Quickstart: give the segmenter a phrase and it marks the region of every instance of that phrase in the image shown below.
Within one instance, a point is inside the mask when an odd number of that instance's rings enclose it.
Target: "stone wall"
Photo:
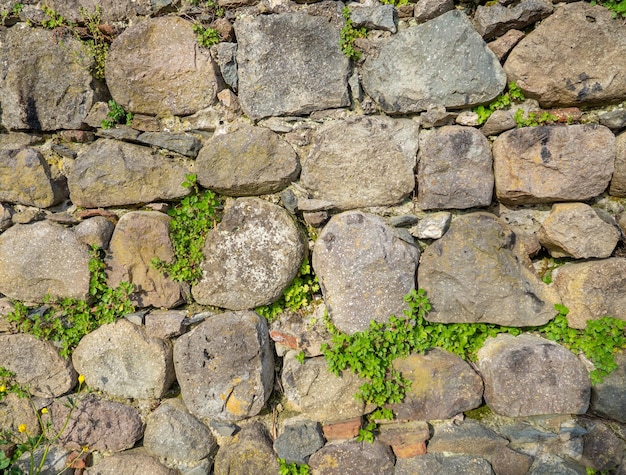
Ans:
[[[472,363],[439,349],[393,362],[413,384],[404,401],[391,407],[397,419],[382,426],[372,445],[354,441],[363,418],[375,408],[353,398],[363,381],[347,371],[337,378],[329,372],[319,347],[330,338],[322,321],[325,310],[338,329],[351,334],[406,310],[404,296],[416,288],[425,289],[433,307],[427,318],[437,323],[479,322],[521,327],[541,325],[555,317],[555,303],[569,307],[568,324],[574,329],[607,315],[626,321],[626,213],[626,29],[606,8],[583,2],[553,4],[546,0],[502,1],[489,7],[430,0],[395,7],[371,1],[348,4],[353,27],[368,31],[352,45],[358,53],[350,59],[340,49],[340,33],[345,24],[341,1],[301,2],[286,0],[220,0],[212,7],[196,2],[106,0],[102,2],[51,0],[44,4],[2,0],[0,103],[0,361],[30,392],[30,401],[5,392],[0,404],[0,430],[33,434],[40,430],[33,406],[60,436],[46,460],[52,474],[78,454],[74,473],[86,462],[87,473],[278,474],[277,457],[310,465],[313,474],[584,473],[586,468],[626,474],[626,353],[616,352],[617,369],[600,384],[590,384],[590,361],[532,332],[490,338]],[[105,248],[108,284],[131,281],[136,312],[85,335],[69,360],[61,357],[56,345],[19,332],[4,318],[19,301],[45,313],[45,298],[89,298],[89,245]],[[156,257],[168,262],[173,256],[167,211],[191,192],[181,184],[193,172],[200,186],[224,197],[223,216],[205,241],[201,280],[191,285],[174,281],[149,263]],[[270,324],[253,310],[278,300],[296,275],[304,258],[309,258],[322,289],[306,309],[284,313]],[[493,113],[484,124],[473,108],[493,102],[513,81],[526,96]],[[112,99],[133,117],[129,123],[103,129]],[[209,48],[198,45],[198,25],[216,27],[222,42]],[[91,53],[110,44],[103,70]],[[50,8],[65,18],[54,25]]]

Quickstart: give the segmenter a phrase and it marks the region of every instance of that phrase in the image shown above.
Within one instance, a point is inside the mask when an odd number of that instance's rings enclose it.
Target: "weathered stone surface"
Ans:
[[[551,475],[555,474],[564,475],[585,475],[587,472],[584,466],[570,458],[565,459],[561,457],[551,454],[543,454],[536,458],[527,474],[528,475]]]
[[[415,287],[415,273],[420,254],[418,249],[399,238],[393,228],[387,226],[381,218],[358,211],[349,211],[334,216],[322,230],[314,248],[312,260],[314,270],[318,278],[331,319],[340,330],[347,333],[354,333],[368,328],[370,320],[387,321],[390,315],[401,316],[407,307],[403,297]]]
[[[152,5],[158,6],[159,2],[148,0],[138,0],[131,2],[112,0],[94,1],[96,0],[79,0],[70,2],[63,0],[49,0],[46,4],[65,18],[73,22],[85,21],[80,10],[82,7],[87,15],[93,15],[99,6],[103,22],[107,22],[124,20],[137,15],[145,15],[150,14],[153,10]]]
[[[448,229],[451,221],[451,213],[447,212],[437,212],[426,215],[423,219],[422,217],[417,224],[409,229],[409,232],[414,236],[420,239],[438,239],[442,237]]]
[[[72,361],[77,371],[85,377],[86,384],[90,387],[121,398],[134,399],[161,398],[175,379],[172,357],[171,343],[148,336],[144,328],[122,319],[114,323],[104,325],[83,337],[73,353]]]
[[[168,462],[181,462],[190,463],[198,461],[208,456],[217,449],[217,441],[207,426],[202,423],[188,412],[181,400],[175,398],[165,400],[159,407],[148,416],[143,441],[143,445],[149,453]]]
[[[145,327],[148,334],[156,338],[167,339],[180,336],[186,330],[185,320],[187,312],[186,310],[151,310],[145,317]]]
[[[214,466],[214,475],[256,474],[261,475],[274,475],[278,473],[279,467],[275,453],[272,448],[272,444],[265,428],[258,422],[245,427],[234,437],[230,443],[221,446],[216,456]]]
[[[144,144],[152,145],[179,153],[188,157],[196,157],[202,145],[201,141],[194,136],[188,133],[173,133],[151,132],[144,132],[137,137],[137,141]]]
[[[45,295],[62,298],[69,297],[83,299],[88,295],[90,278],[88,269],[89,255],[87,247],[79,242],[72,230],[48,221],[43,221],[25,225],[15,225],[0,234],[0,292],[11,298],[32,302],[43,302]]]
[[[63,42],[55,40],[55,32],[39,28],[32,28],[21,23],[9,29],[3,39],[2,65],[0,69],[0,100],[2,104],[2,125],[8,129],[29,129],[41,131],[50,131],[60,129],[78,129],[87,115],[94,100],[94,92],[91,85],[92,79],[89,69],[93,60],[86,54],[79,41],[72,37],[63,38]]]
[[[300,420],[286,423],[282,433],[275,440],[273,446],[278,457],[285,460],[289,463],[305,464],[308,462],[309,456],[324,446],[324,437],[319,423],[307,420]]]
[[[591,411],[601,416],[615,420],[622,423],[626,423],[626,352],[620,350],[614,356],[618,368],[608,375],[604,377],[603,382],[592,386],[591,399]]]
[[[210,318],[188,333],[177,339],[174,348],[174,362],[182,396],[189,411],[202,420],[237,421],[258,414],[264,406],[272,391],[274,374],[274,358],[270,345],[266,320],[255,313],[249,312],[228,312]]]
[[[588,124],[563,127],[542,126],[516,129],[504,133],[496,138],[493,149],[496,195],[502,202],[512,204],[542,203],[558,201],[585,201],[600,194],[607,188],[613,172],[616,153],[615,137],[607,127]]]
[[[379,425],[378,432],[376,436],[376,440],[384,444],[391,446],[395,456],[398,458],[407,458],[425,454],[426,452],[426,442],[430,437],[430,429],[427,421],[409,421],[407,422],[392,422]]]
[[[222,77],[228,86],[229,86],[236,92],[238,89],[238,68],[236,58],[238,43],[221,42],[211,48],[211,54],[220,69]]]
[[[9,228],[12,224],[12,218],[13,212],[10,206],[4,205],[0,202],[0,232],[4,231]]]
[[[130,112],[154,115],[158,114],[189,115],[213,104],[220,85],[219,76],[208,49],[202,49],[196,41],[191,22],[175,16],[164,16],[139,22],[130,26],[112,42],[108,53],[105,68],[106,82],[114,100]]]
[[[616,152],[615,167],[611,182],[609,189],[609,193],[611,196],[622,197],[626,197],[626,132],[619,134],[616,138]]]
[[[107,273],[107,281],[110,286],[114,287],[123,281],[132,283],[135,287],[130,299],[138,306],[143,307],[153,306],[158,307],[172,307],[181,302],[181,284],[164,275],[162,271],[154,268],[150,263],[153,258],[159,258],[167,263],[174,259],[174,254],[169,234],[169,225],[171,218],[163,213],[152,211],[133,211],[122,216],[117,225],[110,241],[109,250],[106,260],[108,266]]]
[[[40,340],[29,334],[12,334],[0,335],[0,365],[15,374],[16,382],[27,388],[30,394],[41,397],[55,397],[63,395],[73,388],[77,380],[77,375],[70,361],[62,358],[59,354],[57,349],[52,343]]]
[[[421,209],[448,209],[453,208],[462,209],[487,206],[491,203],[494,183],[493,172],[493,161],[490,144],[484,135],[475,128],[458,126],[444,126],[426,136],[420,148],[418,160],[418,202]]]
[[[493,411],[504,416],[513,417],[543,414],[584,414],[588,408],[591,388],[587,371],[582,362],[572,353],[560,345],[540,337],[528,334],[522,334],[516,337],[506,334],[501,334],[494,338],[489,338],[478,352],[478,366],[485,385],[485,401]]]
[[[123,473],[131,473],[135,475],[175,475],[179,473],[177,470],[171,469],[163,465],[146,453],[144,449],[138,448],[109,456],[104,458],[98,462],[92,467],[88,468],[86,472],[87,475],[117,475]]]
[[[234,130],[228,133],[216,135],[206,142],[196,161],[196,170],[199,185],[229,196],[249,196],[275,193],[280,191],[296,180],[300,172],[299,160],[293,148],[277,134],[266,128],[248,125],[244,123]]]
[[[525,37],[525,33],[519,30],[511,29],[504,34],[487,45],[494,53],[498,58],[501,62],[505,58],[512,49],[521,39]]]
[[[295,276],[304,257],[305,245],[302,235],[292,218],[283,208],[257,198],[239,198],[227,209],[219,225],[209,233],[204,249],[205,259],[202,264],[203,276],[200,282],[192,287],[192,294],[197,302],[204,305],[212,305],[233,310],[244,310],[271,303],[279,298]]]
[[[108,139],[97,141],[79,155],[68,178],[71,200],[75,205],[88,208],[116,206],[141,203],[147,203],[161,199],[168,200],[180,198],[189,194],[189,190],[181,185],[189,171],[188,165],[184,162],[160,156],[149,148]]]
[[[546,0],[524,0],[510,8],[499,3],[489,6],[478,5],[474,17],[474,24],[478,33],[487,40],[499,36],[512,29],[521,29],[546,17],[553,12],[553,7],[551,2]]]
[[[345,371],[339,376],[334,375],[328,370],[325,358],[307,358],[303,365],[295,359],[295,352],[288,352],[283,359],[282,384],[288,403],[288,408],[301,412],[307,418],[325,423],[338,422],[358,417],[374,409],[374,407],[368,407],[360,400],[353,397],[365,382],[349,371]]]
[[[407,357],[396,359],[393,363],[393,367],[401,373],[403,377],[411,381],[411,386],[402,402],[388,406],[394,413],[397,419],[425,420],[448,419],[462,412],[476,408],[482,404],[483,385],[480,376],[460,357],[442,350],[435,349],[423,355],[417,354],[412,354]]]
[[[238,42],[237,54],[239,97],[243,111],[251,118],[256,119],[276,115],[300,115],[319,110],[348,106],[350,102],[347,84],[350,63],[339,47],[339,28],[328,23],[324,18],[299,12],[251,17],[239,17],[235,23],[235,30]]]
[[[331,201],[338,209],[348,209],[367,206],[396,204],[409,195],[415,187],[414,171],[418,146],[419,125],[415,122],[404,119],[394,119],[382,117],[359,117],[338,121],[333,121],[319,129],[313,141],[313,147],[302,168],[301,185],[309,191],[313,198]]]
[[[21,469],[23,473],[29,473],[31,470],[31,462],[43,475],[61,473],[67,471],[68,467],[67,462],[69,461],[68,457],[71,455],[71,451],[62,448],[56,445],[51,445],[49,448],[41,444],[32,453],[28,452],[23,453],[11,468],[17,469]]]
[[[557,289],[563,304],[570,310],[567,317],[570,326],[576,328],[584,328],[588,320],[609,316],[626,320],[626,296],[624,290],[626,283],[626,258],[610,258],[604,260],[575,263],[568,263],[553,272],[553,281]]]
[[[618,130],[624,128],[626,125],[626,110],[622,109],[616,109],[611,111],[605,112],[600,114],[598,118],[600,124],[608,127],[613,130]]]
[[[620,238],[620,231],[614,226],[606,222],[589,206],[583,203],[558,203],[553,205],[550,215],[542,224],[538,236],[540,242],[550,253],[551,257],[596,258],[605,258],[611,255]]]
[[[493,472],[488,461],[481,457],[461,455],[446,456],[438,453],[430,454],[431,453],[420,456],[397,460],[395,471],[395,475],[416,475],[445,474],[486,475],[492,475]]]
[[[41,208],[46,208],[57,204],[67,197],[67,189],[65,185],[65,180],[52,180],[50,169],[48,164],[39,152],[31,148],[27,148],[19,150],[0,150],[0,201],[10,202],[30,206],[35,206]]]
[[[26,424],[27,432],[30,436],[35,436],[40,434],[41,430],[37,416],[32,407],[31,402],[28,398],[22,398],[13,393],[8,393],[3,395],[0,401],[0,427],[12,434],[18,434],[20,424]]]
[[[86,445],[90,450],[106,452],[117,452],[134,446],[135,442],[143,435],[143,425],[137,410],[128,405],[99,398],[94,394],[88,394],[82,397],[72,396],[75,407],[70,404],[67,397],[56,399],[49,408],[49,412],[55,433],[60,433],[63,426],[67,424],[60,437],[59,441],[65,448],[80,450]]]
[[[376,442],[366,444],[354,441],[331,445],[327,445],[310,457],[309,464],[312,474],[319,475],[358,475],[363,474],[390,475],[394,474],[394,457],[390,447]]]
[[[404,113],[419,112],[438,104],[451,108],[466,107],[491,101],[501,93],[506,84],[506,76],[497,58],[474,29],[470,21],[462,12],[455,10],[446,13],[421,25],[408,28],[389,38],[382,41],[377,55],[372,55],[367,58],[362,70],[362,83],[366,93],[370,96],[388,113]]]
[[[369,30],[373,29],[377,29],[396,33],[397,29],[397,12],[392,4],[373,6],[366,6],[353,3],[350,7],[350,17],[355,28],[359,28],[364,27]]]
[[[80,241],[88,246],[96,246],[104,249],[108,248],[110,240],[115,228],[115,225],[113,221],[103,216],[95,216],[81,222],[73,228],[75,234]]]
[[[608,425],[598,420],[582,420],[583,425],[589,432],[583,436],[584,445],[582,457],[580,461],[584,466],[593,468],[598,471],[607,471],[616,468],[622,462],[626,444],[610,429]]]
[[[429,453],[448,453],[481,456],[488,459],[495,453],[508,444],[508,440],[480,423],[470,419],[460,422],[447,422],[441,425],[435,425],[432,437],[429,442],[428,449]]]
[[[561,7],[518,44],[510,54],[504,66],[509,81],[515,81],[527,97],[538,99],[543,107],[552,107],[589,104],[605,101],[619,101],[626,98],[626,42],[626,32],[613,20],[611,11],[599,6],[592,6],[585,2],[576,2]],[[569,38],[565,43],[562,38]]]
[[[454,8],[454,2],[450,0],[419,0],[415,5],[414,11],[413,15],[417,22],[418,23],[423,23],[447,12]]]
[[[516,235],[495,216],[488,213],[480,212],[458,217],[444,236],[425,250],[422,256],[418,271],[418,287],[425,289],[432,304],[432,311],[426,316],[428,320],[447,323],[458,322],[485,322],[516,326],[541,325],[554,317],[553,305],[559,300],[554,292],[523,264],[528,260],[523,251],[516,243]]]
[[[502,447],[491,456],[490,462],[495,473],[499,475],[525,475],[530,468],[533,462],[533,457],[529,455],[513,450],[507,447]]]

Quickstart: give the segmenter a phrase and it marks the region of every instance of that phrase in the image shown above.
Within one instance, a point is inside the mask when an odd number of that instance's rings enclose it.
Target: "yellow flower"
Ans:
[[[4,385],[0,385],[0,393],[5,392],[6,390],[6,386]]]
[[[19,433],[23,433],[26,432],[27,428],[26,424],[20,424],[18,427],[18,431]]]
[[[43,414],[47,414],[48,413],[48,409],[44,407],[44,408],[41,409],[41,413]]]
[[[82,374],[78,376],[78,380],[79,384],[83,385],[82,384],[84,383],[85,379],[84,374],[83,376]]]

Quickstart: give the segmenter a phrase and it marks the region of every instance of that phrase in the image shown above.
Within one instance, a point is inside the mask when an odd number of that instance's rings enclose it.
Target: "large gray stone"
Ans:
[[[109,139],[97,141],[79,155],[68,178],[71,201],[76,205],[88,208],[117,206],[141,203],[147,203],[157,200],[171,200],[186,196],[190,190],[181,186],[190,169],[190,165],[183,161],[167,158],[153,152],[150,148]]]
[[[502,92],[506,84],[506,76],[497,58],[487,46],[464,13],[455,9],[421,25],[410,27],[381,42],[379,50],[367,58],[362,70],[362,81],[365,92],[377,102],[385,112],[403,114],[423,111],[435,105],[442,105],[448,108],[466,107],[491,101]]]
[[[613,19],[610,11],[598,5],[593,6],[586,2],[575,2],[560,8],[523,39],[511,52],[504,66],[509,81],[515,81],[527,97],[537,99],[543,107],[551,107],[593,104],[599,102],[620,101],[626,98],[626,42],[626,31]]]
[[[85,299],[88,295],[90,278],[88,266],[90,257],[87,246],[79,242],[73,231],[62,226],[48,221],[43,221],[31,224],[15,225],[0,234],[0,292],[14,299],[31,302],[43,302],[47,294],[53,297]]]
[[[300,420],[294,421],[286,422],[282,432],[275,440],[273,446],[279,458],[284,459],[288,463],[307,464],[310,455],[320,449],[324,444],[324,439],[319,422],[315,422],[308,420]]]
[[[484,212],[463,215],[454,220],[446,234],[423,252],[418,271],[418,287],[425,289],[432,305],[432,311],[425,317],[429,320],[444,323],[463,322],[481,322],[515,326],[542,325],[554,317],[553,305],[558,301],[556,293],[545,284],[524,264],[528,259],[514,232],[494,215]]]
[[[266,320],[255,313],[249,312],[228,312],[210,318],[188,333],[177,339],[174,348],[174,364],[183,399],[189,411],[202,420],[238,421],[258,414],[263,408],[272,391],[274,375],[274,360],[269,338]]]
[[[115,0],[78,0],[74,1],[60,0],[47,0],[45,4],[71,22],[79,22],[84,21],[85,14],[89,16],[94,14],[99,7],[101,14],[101,20],[104,22],[111,22],[120,21],[135,17],[137,15],[149,15],[153,10],[152,6],[160,3],[153,0],[137,0],[130,2]]]
[[[608,186],[613,172],[616,153],[615,137],[609,129],[603,126],[587,124],[564,127],[541,126],[516,129],[504,133],[497,137],[493,145],[495,184],[497,198],[507,204],[548,203],[558,201],[585,201],[602,193]]]
[[[117,475],[122,473],[126,473],[136,475],[176,475],[181,472],[164,466],[147,453],[142,448],[138,448],[109,456],[102,459],[86,470],[86,475]]]
[[[501,35],[511,29],[521,29],[544,18],[553,12],[553,7],[551,2],[547,0],[524,0],[513,7],[508,7],[500,3],[488,6],[479,5],[476,10],[474,17],[474,24],[478,32],[487,40]]]
[[[327,475],[359,475],[363,474],[388,475],[393,475],[395,458],[390,448],[386,445],[376,442],[370,444],[352,441],[335,444],[328,444],[310,457],[309,464],[312,474]]]
[[[429,453],[424,455],[405,459],[400,459],[396,462],[395,475],[441,475],[454,474],[475,475],[493,475],[493,471],[488,461],[481,457],[464,455],[455,455],[447,456],[443,454],[436,453],[432,454]]]
[[[221,81],[219,74],[208,49],[203,49],[198,45],[195,34],[192,29],[193,23],[176,16],[164,16],[137,22],[129,27],[113,41],[108,52],[105,69],[107,85],[114,100],[126,109],[134,113],[151,114],[189,115],[214,104]]]
[[[323,17],[298,12],[274,15],[242,16],[235,23],[235,30],[238,42],[237,54],[239,99],[243,110],[250,118],[255,119],[277,115],[302,115],[318,110],[350,106],[348,90],[349,59],[341,52],[339,45],[339,28],[326,21]]]
[[[293,219],[283,208],[257,198],[240,198],[227,208],[219,225],[208,234],[204,248],[205,259],[202,264],[203,276],[199,283],[192,287],[192,294],[197,302],[204,305],[212,305],[233,310],[244,310],[271,303],[279,298],[294,278],[304,257],[305,245],[302,234]]]
[[[597,384],[592,387],[591,398],[591,411],[603,417],[617,421],[622,423],[626,423],[626,352],[622,350],[614,354],[615,362],[619,367],[606,377],[604,377],[603,382]]]
[[[257,422],[243,428],[229,443],[221,446],[215,458],[214,475],[233,475],[237,474],[262,475],[274,475],[280,471],[276,455],[272,448],[272,444],[266,429],[261,423]]]
[[[319,129],[313,140],[313,146],[309,155],[303,162],[301,184],[309,191],[313,198],[329,201],[338,209],[347,209],[368,206],[396,204],[411,194],[415,187],[414,171],[418,146],[419,125],[415,122],[404,119],[394,119],[383,117],[360,117],[331,122]]]
[[[433,433],[428,445],[428,449],[429,453],[459,454],[480,456],[489,459],[509,443],[507,439],[499,435],[491,429],[480,423],[471,419],[468,419],[462,422],[453,421],[453,422],[448,421],[442,424],[434,426]]]
[[[589,406],[591,387],[587,370],[582,362],[574,354],[558,344],[540,337],[528,334],[522,334],[516,337],[509,334],[501,334],[494,338],[489,338],[478,352],[478,367],[485,384],[485,401],[495,413],[509,417],[514,417],[544,414],[584,414]]]
[[[381,218],[358,211],[350,211],[334,216],[321,232],[314,248],[312,260],[314,270],[318,277],[328,311],[333,322],[342,332],[350,333],[367,330],[370,320],[387,321],[390,315],[401,316],[407,307],[403,297],[415,288],[415,274],[420,254],[418,249],[399,238],[393,228],[387,226]]]

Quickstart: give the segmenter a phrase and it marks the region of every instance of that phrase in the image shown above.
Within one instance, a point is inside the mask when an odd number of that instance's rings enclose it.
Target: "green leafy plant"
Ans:
[[[541,260],[542,267],[539,273],[541,279],[544,283],[548,285],[552,283],[553,272],[558,268],[568,262],[567,259],[559,258],[545,258]]]
[[[514,119],[518,128],[523,127],[532,127],[544,125],[552,124],[558,121],[558,117],[546,111],[539,113],[530,112],[526,118],[524,116],[524,112],[522,109],[518,109],[514,115]]]
[[[154,258],[151,263],[153,267],[167,274],[175,281],[196,284],[202,276],[200,265],[204,259],[203,249],[207,234],[218,222],[218,211],[221,207],[221,202],[217,195],[209,190],[202,191],[197,183],[195,174],[188,174],[182,186],[190,189],[191,193],[182,200],[178,205],[171,209],[168,213],[172,218],[169,225],[170,237],[173,245],[174,257],[173,262],[166,262],[158,258]]]
[[[340,46],[342,51],[347,57],[356,61],[360,59],[361,55],[361,52],[354,48],[354,41],[358,38],[362,38],[366,37],[367,32],[365,28],[354,28],[352,20],[350,10],[347,6],[342,9],[342,14],[346,23],[340,32]]]
[[[209,27],[205,27],[199,23],[194,23],[192,27],[193,31],[196,35],[196,40],[199,45],[203,47],[209,48],[211,46],[219,43],[221,38],[219,33],[216,29]]]
[[[393,5],[397,7],[400,6],[407,5],[410,3],[409,0],[381,0],[381,3],[384,4],[389,4]]]
[[[0,10],[0,24],[4,24],[8,18],[14,17],[18,17],[24,7],[24,3],[15,3],[10,8]]]
[[[591,4],[593,5],[598,4],[608,9],[613,12],[613,18],[626,17],[626,0],[602,0],[597,2],[592,0]]]
[[[53,29],[64,26],[71,26],[70,22],[67,21],[64,17],[47,5],[43,5],[41,8],[43,12],[48,18],[42,21],[42,27],[49,29]]]
[[[75,36],[83,42],[84,50],[87,55],[93,58],[94,62],[91,69],[93,76],[97,79],[104,79],[105,75],[105,64],[110,44],[112,39],[104,33],[100,27],[102,19],[101,7],[97,5],[94,13],[90,13],[84,8],[79,9],[82,19],[82,23],[86,26],[82,29],[74,28]],[[127,123],[129,122],[127,113]]]
[[[289,463],[284,459],[279,458],[279,475],[310,475],[310,467],[306,464]]]
[[[122,123],[131,126],[133,118],[133,114],[129,112],[126,112],[122,106],[118,104],[113,100],[108,100],[109,111],[106,119],[102,120],[101,125],[103,129],[109,129],[118,124]]]
[[[524,94],[514,81],[508,84],[508,90],[499,96],[487,106],[476,106],[473,110],[478,116],[478,121],[479,125],[484,123],[491,116],[494,111],[508,108],[513,104],[523,102],[525,98]]]
[[[305,352],[302,350],[296,354],[295,357],[295,358],[300,364],[304,364],[305,358]]]

